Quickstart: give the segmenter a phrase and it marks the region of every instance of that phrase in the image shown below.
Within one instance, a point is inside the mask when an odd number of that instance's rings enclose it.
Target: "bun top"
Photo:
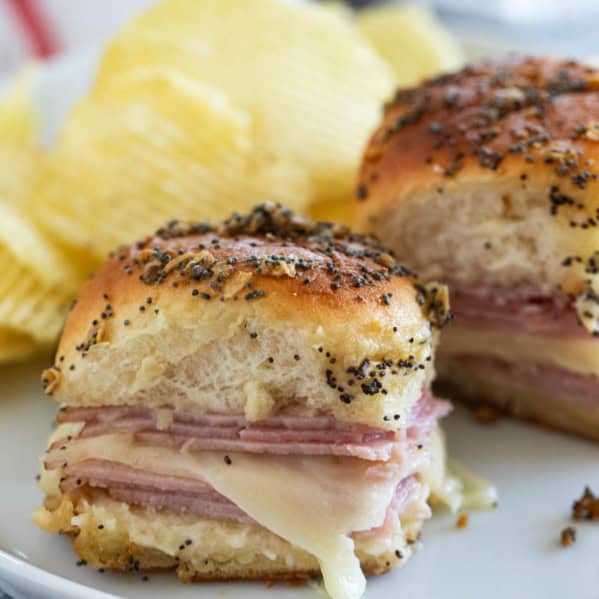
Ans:
[[[426,81],[418,87],[400,90],[385,108],[383,122],[373,135],[365,152],[356,192],[355,221],[360,230],[376,230],[377,214],[389,203],[398,199],[403,200],[426,187],[439,191],[472,182],[498,183],[503,180],[512,180],[521,185],[545,185],[548,211],[553,215],[564,212],[567,227],[591,229],[597,225],[599,206],[599,71],[573,61],[561,61],[539,58],[515,58],[502,62],[486,62]]]
[[[448,319],[446,296],[443,289],[414,285],[412,277],[375,238],[351,234],[346,227],[305,219],[278,205],[264,203],[246,215],[235,214],[220,225],[191,224],[174,221],[143,241],[116,251],[102,269],[82,289],[65,325],[54,367],[44,373],[46,391],[71,404],[156,402],[170,403],[165,391],[156,391],[168,377],[177,378],[186,358],[193,355],[196,366],[211,352],[227,347],[227,352],[239,351],[249,342],[256,357],[266,347],[271,354],[264,358],[264,367],[271,371],[271,364],[282,363],[287,356],[272,355],[272,351],[290,353],[292,366],[304,352],[290,347],[300,342],[313,360],[313,372],[304,374],[323,380],[320,394],[333,392],[338,403],[347,404],[362,393],[360,386],[350,393],[330,380],[348,378],[347,369],[356,368],[365,360],[407,359],[417,371],[419,352],[432,351],[431,323],[441,325]],[[218,395],[225,387],[230,398],[249,381],[261,379],[255,363],[235,381],[212,381],[204,395]],[[184,404],[203,402],[202,390],[188,388]],[[217,364],[205,364],[204,383],[221,367]],[[227,367],[234,370],[247,358],[245,354]],[[422,343],[417,353],[412,346],[416,336]],[[219,409],[219,403],[204,403],[206,409]],[[282,381],[286,376],[283,369],[276,374]],[[298,395],[299,390],[275,392]],[[273,349],[285,337],[284,346]]]

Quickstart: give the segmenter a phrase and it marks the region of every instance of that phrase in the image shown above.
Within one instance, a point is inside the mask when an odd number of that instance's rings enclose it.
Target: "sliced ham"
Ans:
[[[59,423],[85,421],[85,426],[79,435],[83,438],[118,432],[134,433],[140,441],[161,446],[182,447],[189,451],[220,451],[262,453],[281,455],[324,455],[349,456],[369,460],[381,460],[400,459],[404,446],[403,433],[340,421],[328,416],[311,417],[288,415],[266,419],[256,423],[249,422],[242,416],[218,415],[198,415],[177,411],[170,408],[151,409],[134,406],[108,407],[87,408],[69,407],[60,411],[58,419]],[[413,408],[409,416],[407,439],[413,442],[432,430],[438,418],[446,415],[450,408],[448,403],[434,398],[427,391]],[[52,447],[60,446],[65,440],[59,440]]]
[[[520,361],[514,362],[509,362],[491,357],[470,355],[456,356],[464,367],[487,373],[489,377],[493,378],[497,377],[498,382],[507,381],[511,384],[528,389],[533,389],[542,394],[560,398],[565,402],[570,403],[583,404],[588,408],[594,411],[598,409],[599,403],[599,378],[592,376],[587,376],[547,364]]]
[[[130,504],[159,509],[165,509],[181,513],[190,513],[205,518],[220,520],[229,520],[241,523],[255,524],[253,519],[231,502],[216,502],[192,496],[180,495],[173,493],[156,493],[147,491],[116,488],[111,488],[108,493],[115,499]]]
[[[65,467],[64,472],[66,477],[61,486],[65,486],[70,479],[83,481],[78,484],[90,484],[91,486],[108,487],[134,488],[153,491],[174,492],[191,495],[206,495],[215,492],[210,485],[200,480],[154,473],[133,468],[123,464],[102,459],[86,459]]]
[[[124,416],[121,420],[94,422],[87,423],[80,436],[85,437],[95,436],[117,432],[133,432],[153,430],[159,428],[155,416],[151,413],[145,416],[131,417]],[[175,422],[166,428],[170,433],[180,435],[226,439],[237,439],[243,427],[228,427],[210,426],[190,424],[180,424]]]
[[[516,330],[525,333],[551,336],[588,337],[588,332],[578,322],[574,303],[564,293],[549,297],[541,295],[530,289],[514,289],[485,287],[467,288],[455,286],[451,288],[451,309],[457,325],[498,330]]]
[[[430,393],[425,393],[421,399],[414,406],[411,411],[409,421],[409,426],[407,430],[407,438],[412,441],[416,440],[420,440],[431,432],[437,424],[438,420],[448,415],[452,408],[450,402],[433,397]]]
[[[423,500],[420,488],[422,483],[413,475],[403,479],[397,487],[395,496],[388,508],[384,522],[380,527],[364,531],[357,532],[352,535],[355,540],[369,540],[381,536],[388,537],[398,525],[398,520],[405,512],[409,511],[414,518],[423,519],[429,518],[431,514],[430,506]]]
[[[183,448],[187,451],[219,451],[242,452],[279,455],[328,455],[352,457],[376,461],[380,460],[386,461],[394,457],[401,458],[402,443],[396,440],[380,441],[353,444],[349,443],[326,442],[266,442],[204,438],[199,438],[175,435],[169,432],[138,432],[135,437],[142,442],[161,446]]]
[[[174,412],[171,408],[166,407],[158,410],[137,406],[101,406],[97,407],[67,407],[60,410],[57,419],[59,423],[68,422],[76,422],[113,423],[125,418],[148,417],[156,418],[159,412],[167,413],[172,412],[173,422],[185,424],[202,425],[209,427],[228,428],[237,428],[246,427],[250,424],[243,415],[223,415],[217,414],[199,415],[178,411]],[[341,421],[329,416],[316,416],[312,417],[289,415],[264,419],[259,422],[259,426],[265,428],[283,428],[293,430],[324,430],[370,432],[377,432],[379,429],[365,425]]]

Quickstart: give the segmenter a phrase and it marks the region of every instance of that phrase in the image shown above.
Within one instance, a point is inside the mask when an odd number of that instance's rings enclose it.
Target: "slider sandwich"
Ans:
[[[44,390],[62,404],[46,455],[40,485],[47,498],[33,518],[43,530],[70,535],[75,552],[92,567],[128,571],[172,567],[184,581],[247,579],[302,579],[322,573],[327,591],[336,599],[359,597],[364,592],[365,574],[381,574],[406,561],[430,512],[427,502],[430,476],[437,481],[444,467],[436,420],[448,412],[448,404],[430,395],[437,330],[448,319],[445,289],[441,286],[415,286],[407,272],[374,238],[352,235],[344,227],[307,220],[277,205],[263,204],[246,215],[235,215],[218,226],[172,222],[144,241],[117,251],[94,278],[83,287],[66,323],[54,365],[43,373]]]
[[[599,228],[599,71],[572,61],[526,58],[474,66],[424,82],[419,88],[400,90],[386,108],[383,122],[374,134],[364,154],[355,203],[355,225],[362,230],[374,230],[407,266],[417,269],[423,279],[439,279],[450,286],[455,321],[443,335],[438,362],[439,378],[457,395],[472,402],[486,401],[513,414],[557,428],[599,439]]]

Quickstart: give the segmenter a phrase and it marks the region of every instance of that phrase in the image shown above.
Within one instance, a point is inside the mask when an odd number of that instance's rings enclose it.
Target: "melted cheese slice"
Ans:
[[[365,589],[365,579],[354,551],[354,544],[349,533],[381,526],[399,481],[407,474],[405,468],[394,465],[385,468],[354,458],[255,455],[228,453],[233,463],[227,465],[221,452],[184,453],[168,448],[144,446],[135,443],[131,434],[114,434],[80,440],[68,445],[65,450],[53,452],[49,455],[73,463],[88,458],[106,459],[153,472],[204,480],[242,509],[265,528],[312,554],[319,560],[326,590],[333,599],[352,599],[361,597]]]
[[[586,375],[599,374],[599,341],[594,338],[563,338],[476,329],[452,324],[443,334],[439,350],[446,355],[467,354],[488,355],[509,361],[523,361],[550,364],[574,372]]]

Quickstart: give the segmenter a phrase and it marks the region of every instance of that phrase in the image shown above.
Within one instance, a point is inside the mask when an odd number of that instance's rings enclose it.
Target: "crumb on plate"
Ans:
[[[582,520],[595,520],[599,519],[599,497],[595,496],[590,487],[586,486],[582,495],[581,498],[575,501],[572,506],[572,518],[577,521]]]
[[[565,528],[561,531],[560,539],[562,547],[569,547],[575,543],[576,539],[576,534],[577,532],[575,528],[570,526]]]
[[[456,521],[456,528],[459,529],[463,529],[467,527],[469,522],[469,517],[467,513],[464,513],[460,514]]]

